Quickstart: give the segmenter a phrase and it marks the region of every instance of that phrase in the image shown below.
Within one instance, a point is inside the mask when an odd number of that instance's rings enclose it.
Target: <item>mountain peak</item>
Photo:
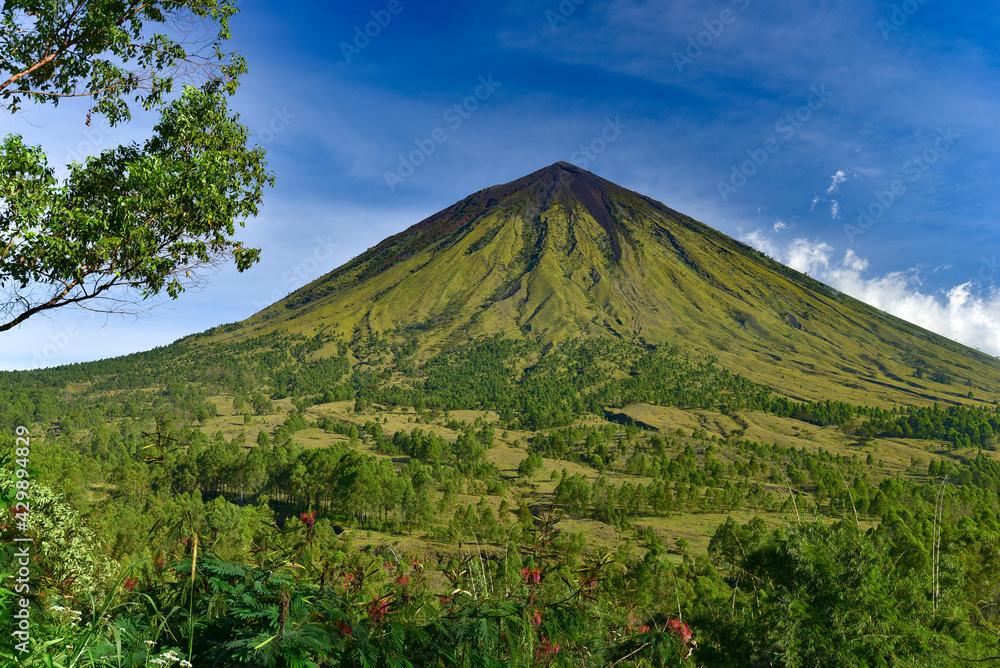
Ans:
[[[618,187],[612,183],[603,179],[592,173],[565,161],[559,161],[512,182],[496,187],[512,186],[518,189],[522,189],[526,187],[547,187],[551,190],[559,186],[569,186],[575,190],[588,185],[592,190],[605,191],[609,187]]]
[[[630,192],[623,188],[575,165],[564,161],[559,161],[516,180],[488,188],[467,198],[454,206],[468,205],[489,207],[505,200],[528,197],[536,211],[542,211],[558,204],[573,206],[573,202],[581,204],[606,233],[616,260],[621,258],[621,228],[610,208],[609,194],[614,190],[624,193]],[[451,213],[450,208],[441,213]]]
[[[244,334],[278,328],[296,332],[335,331],[352,337],[391,332],[417,338],[422,350],[445,349],[480,336],[526,337],[548,343],[595,337],[612,337],[655,345],[684,341],[696,351],[712,355],[730,368],[756,379],[778,362],[790,370],[775,387],[790,397],[823,397],[822,385],[864,403],[871,396],[915,397],[932,401],[947,397],[945,390],[912,381],[908,368],[926,368],[985,387],[994,381],[1000,365],[994,360],[857,302],[664,205],[567,162],[557,162],[510,182],[485,188],[393,236],[252,318],[242,329]],[[942,362],[946,359],[971,360],[964,366]]]
[[[557,178],[588,177],[599,178],[596,175],[568,162],[562,161],[558,161],[548,166],[540,169],[522,178],[528,179]]]
[[[486,214],[511,205],[526,205],[528,218],[559,204],[574,209],[576,204],[581,204],[608,236],[611,250],[616,260],[621,258],[621,226],[610,209],[610,194],[615,193],[641,196],[568,162],[559,161],[513,181],[485,188],[448,207],[384,241],[370,250],[377,253],[392,248],[405,248],[402,254],[392,253],[384,263],[378,265],[378,271],[410,254],[466,227]],[[655,204],[675,214],[659,203]]]

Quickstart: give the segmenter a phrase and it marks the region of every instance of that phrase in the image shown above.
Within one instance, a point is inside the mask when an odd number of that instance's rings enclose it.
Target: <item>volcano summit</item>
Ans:
[[[278,330],[309,335],[321,332],[349,337],[407,332],[415,337],[420,351],[445,351],[477,337],[499,335],[551,344],[595,337],[611,337],[653,346],[669,344],[719,359],[725,366],[792,397],[815,399],[835,393],[846,400],[882,403],[950,401],[966,395],[933,378],[964,381],[971,386],[995,386],[1000,379],[1000,361],[884,313],[774,261],[754,249],[656,201],[563,161],[513,181],[483,189],[393,236],[237,326],[226,327],[225,339]],[[924,380],[912,377],[916,368],[931,371]]]

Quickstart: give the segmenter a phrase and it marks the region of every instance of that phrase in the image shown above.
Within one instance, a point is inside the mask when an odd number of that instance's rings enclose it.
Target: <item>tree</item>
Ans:
[[[519,476],[530,479],[544,464],[543,458],[540,454],[532,452],[524,459],[520,462],[517,468],[517,472]]]
[[[273,409],[273,402],[261,392],[257,390],[254,394],[251,401],[255,415],[262,415],[269,414]]]
[[[951,665],[934,650],[947,640],[936,629],[925,591],[925,582],[894,559],[888,547],[871,534],[864,535],[849,524],[828,526],[818,522],[791,528],[780,528],[768,536],[761,521],[741,526],[730,520],[717,531],[708,548],[713,558],[729,566],[730,575],[738,585],[729,608],[720,615],[706,608],[700,621],[715,637],[703,644],[699,657],[709,665],[739,666],[760,665],[795,667],[811,666]]]
[[[131,120],[130,97],[146,110],[159,109],[161,118],[149,140],[107,150],[69,168],[69,176],[59,181],[40,146],[27,146],[19,135],[7,135],[0,144],[0,331],[8,330],[41,312],[75,303],[111,312],[129,311],[133,302],[166,292],[172,299],[204,277],[204,270],[232,257],[239,272],[259,261],[259,249],[247,248],[234,238],[234,225],[257,213],[264,185],[274,185],[261,148],[247,148],[249,133],[227,109],[226,97],[235,91],[246,64],[238,54],[224,54],[220,43],[230,37],[228,19],[237,11],[232,0],[58,0],[47,3],[16,0],[5,2],[0,12],[0,104],[7,112],[18,113],[26,102],[57,105],[63,97],[89,97],[88,126],[94,114],[105,116],[111,125]],[[201,23],[218,28],[210,49],[192,39]],[[190,83],[181,95],[167,102],[175,81]],[[164,26],[176,33],[176,38],[150,29]]]

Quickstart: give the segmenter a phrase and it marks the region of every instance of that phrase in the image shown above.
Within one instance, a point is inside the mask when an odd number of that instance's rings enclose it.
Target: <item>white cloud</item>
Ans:
[[[750,245],[771,258],[780,260],[781,254],[777,246],[772,242],[763,234],[761,229],[757,229],[747,234],[743,235],[740,240]]]
[[[796,238],[789,244],[785,264],[801,272],[815,276],[817,272],[825,271],[828,267],[830,260],[830,254],[835,248],[821,241],[810,241],[804,238]]]
[[[810,211],[813,211],[818,203],[823,202],[829,202],[831,219],[840,219],[840,208],[838,199],[829,198],[831,199],[823,198],[818,195],[814,195],[811,202]],[[839,186],[847,180],[849,174],[843,170],[839,170],[831,176],[831,184],[826,191],[826,195],[832,195],[838,190]]]
[[[868,267],[869,263],[867,259],[859,257],[852,249],[849,249],[846,254],[842,262],[842,266],[852,271],[859,272],[865,271]]]
[[[774,242],[757,230],[744,237],[745,241],[785,264],[868,304],[933,332],[996,356],[1000,356],[1000,290],[992,288],[987,292],[975,292],[973,282],[966,282],[946,290],[926,291],[920,277],[921,268],[917,268],[871,277],[865,275],[870,263],[849,248],[840,261],[833,260],[835,248],[823,241],[797,238],[788,243],[786,252],[782,253]]]
[[[830,187],[826,190],[827,194],[833,194],[837,189],[839,185],[847,180],[847,174],[843,170],[839,170],[831,176],[832,181]]]
[[[993,288],[986,295],[973,293],[973,285],[970,281],[932,295],[921,291],[918,270],[912,269],[905,272],[895,272],[879,277],[866,278],[862,275],[868,264],[849,251],[843,262],[829,271],[821,279],[838,289],[873,306],[931,331],[994,355],[1000,355],[1000,292]]]
[[[788,226],[785,222],[777,219],[773,225],[773,231],[778,232],[788,228]]]

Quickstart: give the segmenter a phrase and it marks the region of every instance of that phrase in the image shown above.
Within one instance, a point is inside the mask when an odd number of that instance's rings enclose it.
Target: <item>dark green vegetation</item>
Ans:
[[[545,666],[950,666],[998,659],[1000,468],[995,452],[1000,416],[992,389],[1000,378],[999,363],[839,295],[660,205],[562,163],[508,185],[487,189],[391,239],[255,317],[128,358],[1,376],[0,442],[16,464],[15,428],[30,427],[35,555],[31,661],[44,665],[152,665],[189,660],[198,666]],[[6,522],[2,571],[14,573],[14,522]]]
[[[149,140],[106,150],[66,166],[68,177],[60,180],[41,146],[27,146],[18,134],[0,138],[0,333],[51,309],[82,303],[107,312],[129,311],[136,299],[164,293],[175,299],[209,267],[230,257],[241,272],[259,260],[259,249],[246,248],[235,236],[235,227],[257,213],[265,185],[273,185],[273,175],[267,172],[263,149],[248,147],[249,132],[227,108],[228,95],[234,93],[247,66],[240,56],[222,51],[236,7],[230,0],[175,0],[143,2],[112,0],[6,0],[0,8],[0,109],[23,113],[27,104],[53,104],[67,97],[85,97],[92,105],[85,116],[74,119],[80,129],[101,115],[113,126],[131,120],[131,104],[160,114]],[[170,100],[176,77],[187,84],[181,94]]]

